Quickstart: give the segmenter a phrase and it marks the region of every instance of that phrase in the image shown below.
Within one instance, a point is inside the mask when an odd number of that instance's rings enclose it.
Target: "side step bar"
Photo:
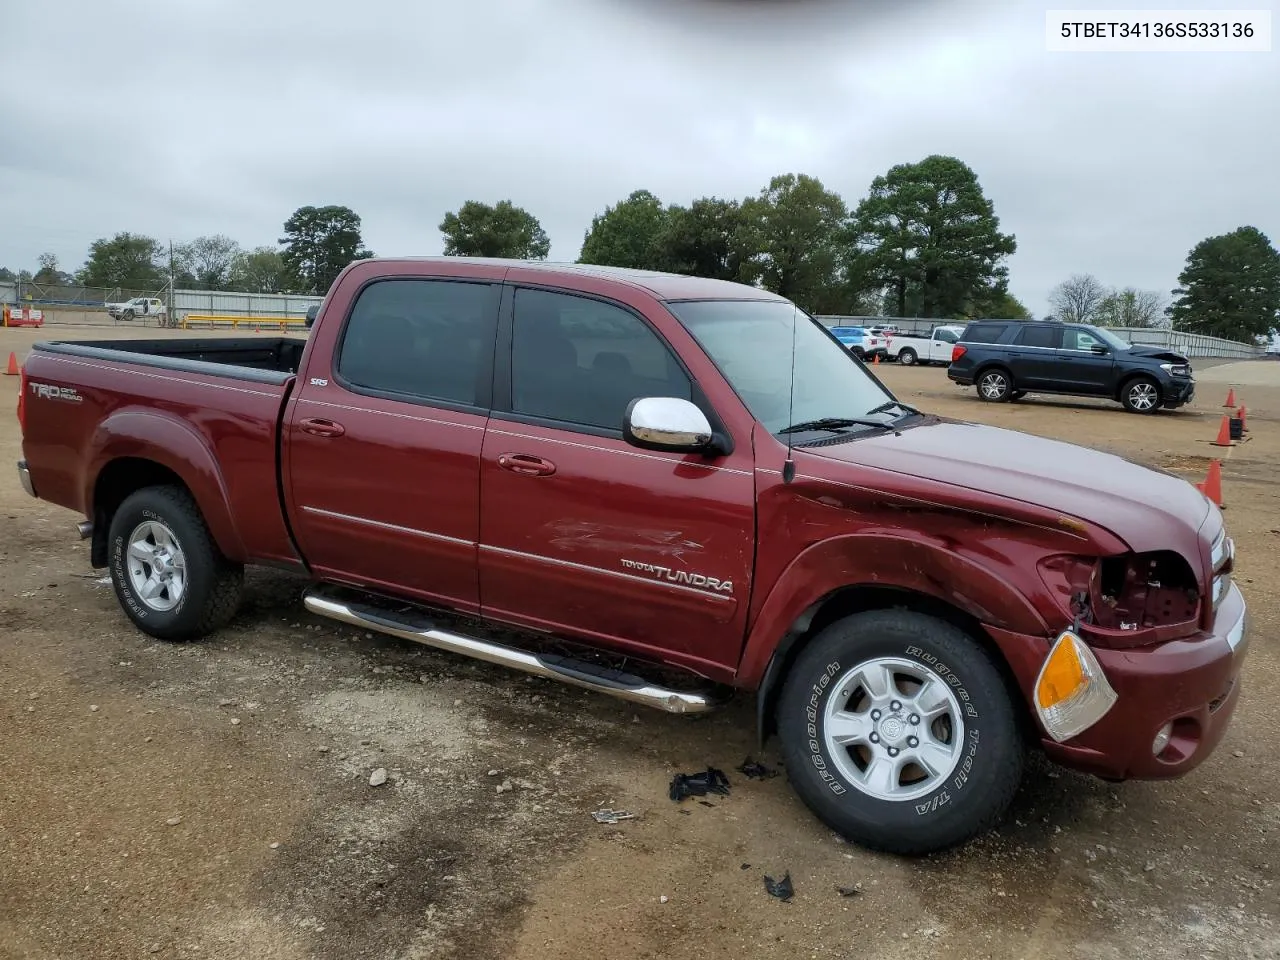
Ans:
[[[489,641],[441,629],[423,615],[399,613],[369,604],[337,599],[326,595],[319,589],[310,589],[304,596],[304,606],[309,612],[354,626],[417,642],[428,646],[614,696],[620,699],[679,714],[709,712],[722,703],[710,693],[675,690],[654,685],[640,677],[554,654],[535,654]]]

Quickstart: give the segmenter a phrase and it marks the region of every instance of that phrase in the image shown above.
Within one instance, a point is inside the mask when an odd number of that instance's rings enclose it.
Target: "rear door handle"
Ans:
[[[514,473],[529,476],[548,476],[555,473],[556,467],[554,463],[539,457],[516,453],[504,453],[497,458],[499,466]]]
[[[321,418],[310,418],[300,421],[300,428],[305,432],[314,436],[330,438],[342,436],[345,432],[345,428],[340,424],[333,421]]]

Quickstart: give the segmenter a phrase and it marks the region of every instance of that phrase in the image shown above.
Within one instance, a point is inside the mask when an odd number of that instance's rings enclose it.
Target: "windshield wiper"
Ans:
[[[889,422],[867,418],[843,418],[830,417],[804,421],[784,428],[778,432],[784,434],[815,430],[827,430],[838,432],[853,426],[868,426],[896,432],[896,428]]]
[[[902,403],[896,400],[892,400],[878,406],[868,412],[868,415],[879,413],[886,412],[895,407],[902,409],[906,415],[920,415],[921,411],[911,406]]]

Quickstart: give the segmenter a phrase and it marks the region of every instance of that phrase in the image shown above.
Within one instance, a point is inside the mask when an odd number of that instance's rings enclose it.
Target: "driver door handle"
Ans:
[[[555,473],[556,467],[554,463],[539,457],[517,453],[504,453],[497,458],[499,466],[511,472],[527,476],[548,476]]]

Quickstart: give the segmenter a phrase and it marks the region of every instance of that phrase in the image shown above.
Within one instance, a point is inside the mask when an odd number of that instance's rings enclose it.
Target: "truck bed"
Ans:
[[[141,365],[189,373],[194,373],[274,384],[283,384],[296,374],[307,341],[304,337],[240,338],[99,340],[93,341],[47,341],[36,344],[35,350],[47,353]]]
[[[278,469],[280,422],[307,341],[303,338],[233,338],[46,341],[35,344],[25,365],[23,454],[39,497],[98,521],[104,498],[109,501],[116,470],[129,471],[139,459],[151,463],[152,481],[180,480],[195,494],[220,549],[233,560],[295,566],[299,561],[286,528],[281,505]],[[95,531],[95,556],[104,563],[105,531]]]

